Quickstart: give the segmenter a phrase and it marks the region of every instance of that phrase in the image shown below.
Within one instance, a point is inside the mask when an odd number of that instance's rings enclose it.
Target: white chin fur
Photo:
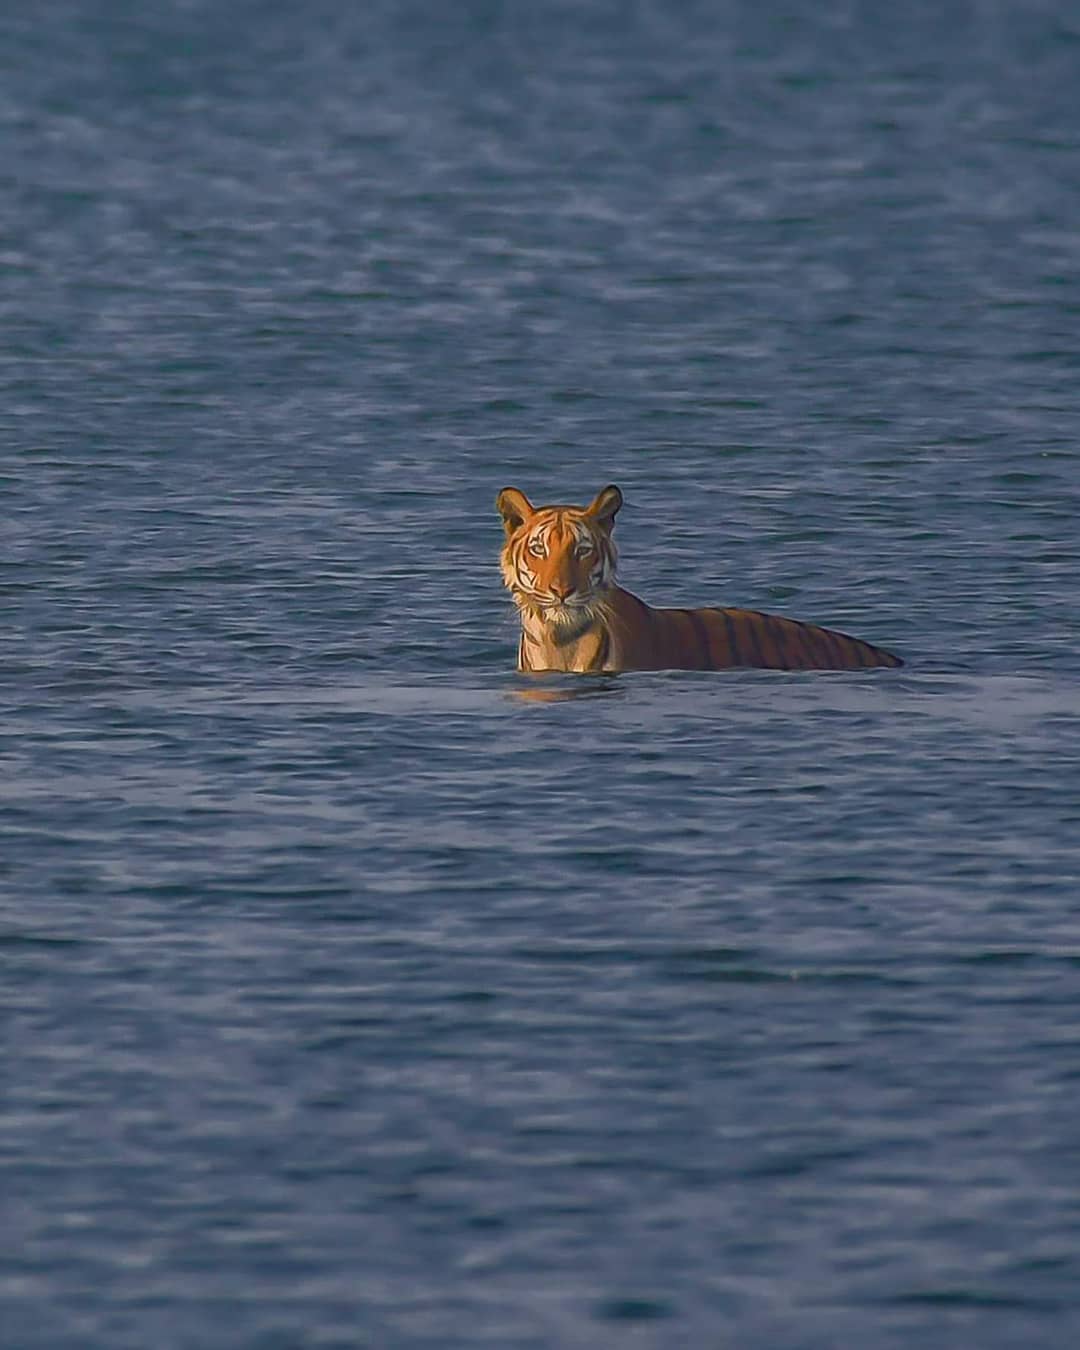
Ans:
[[[544,621],[553,625],[558,628],[576,628],[584,626],[592,619],[593,615],[591,606],[585,605],[552,605],[543,607],[542,614]]]

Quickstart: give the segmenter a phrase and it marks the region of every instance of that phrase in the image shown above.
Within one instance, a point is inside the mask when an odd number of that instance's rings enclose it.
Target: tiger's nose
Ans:
[[[568,599],[575,589],[573,582],[557,581],[553,581],[549,587],[550,592],[555,599],[562,601]]]

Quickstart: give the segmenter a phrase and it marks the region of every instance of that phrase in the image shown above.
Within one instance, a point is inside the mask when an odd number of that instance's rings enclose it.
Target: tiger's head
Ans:
[[[517,606],[564,630],[582,629],[597,616],[615,577],[616,551],[611,535],[616,514],[622,504],[622,494],[616,486],[605,487],[588,507],[558,505],[535,508],[520,490],[506,487],[499,493],[496,504],[504,524],[506,538],[501,557],[502,576]]]

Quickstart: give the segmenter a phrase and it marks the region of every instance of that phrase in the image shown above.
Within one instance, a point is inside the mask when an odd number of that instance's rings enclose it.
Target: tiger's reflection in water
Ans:
[[[588,680],[577,680],[571,683],[552,681],[539,677],[528,686],[520,686],[513,689],[510,696],[517,701],[532,703],[551,703],[583,698],[620,697],[626,694],[626,687],[611,678],[596,678]]]

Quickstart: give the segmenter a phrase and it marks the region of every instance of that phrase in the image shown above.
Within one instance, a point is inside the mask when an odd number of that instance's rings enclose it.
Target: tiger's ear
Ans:
[[[615,516],[623,503],[623,498],[620,489],[614,485],[608,485],[599,492],[594,500],[586,510],[586,514],[595,518],[597,522],[610,530],[613,526]]]
[[[502,517],[507,536],[511,535],[535,513],[535,509],[525,495],[519,489],[508,487],[501,490],[496,501],[496,507]]]

